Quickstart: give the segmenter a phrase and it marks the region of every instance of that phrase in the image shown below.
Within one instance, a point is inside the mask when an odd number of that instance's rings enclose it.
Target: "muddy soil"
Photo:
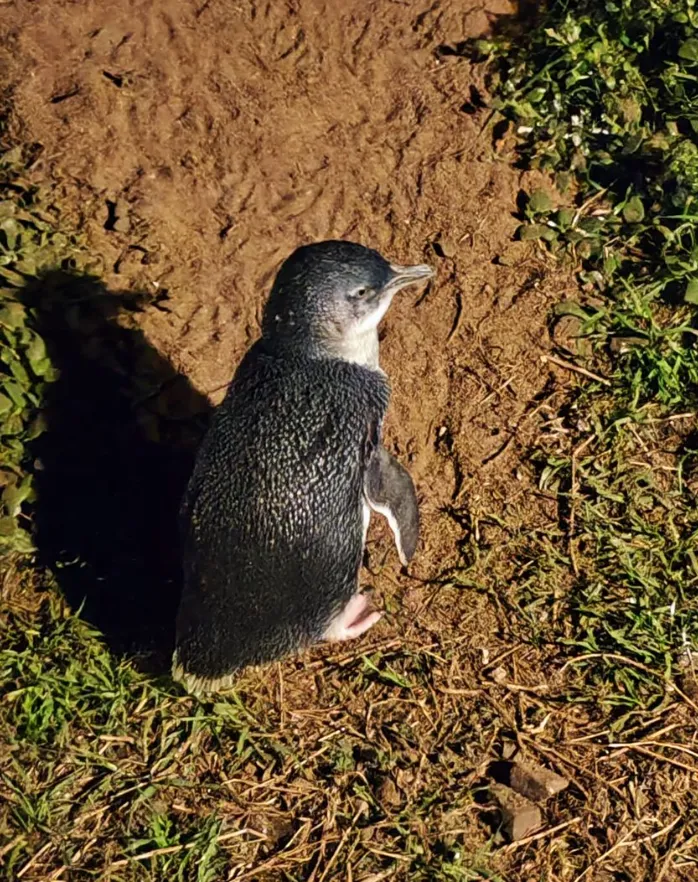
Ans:
[[[11,83],[14,133],[37,145],[34,174],[53,185],[56,200],[99,258],[108,288],[144,292],[153,303],[138,319],[151,346],[214,403],[218,401],[239,359],[258,333],[260,309],[280,261],[302,242],[337,237],[363,242],[397,262],[431,262],[438,275],[425,291],[409,290],[396,301],[383,325],[382,361],[394,388],[387,430],[388,445],[410,469],[419,492],[424,520],[422,545],[410,574],[401,573],[384,526],[375,525],[371,557],[390,561],[373,582],[407,624],[418,609],[420,588],[457,563],[464,522],[453,511],[503,507],[503,500],[523,499],[530,487],[518,468],[520,452],[535,421],[528,418],[545,398],[549,372],[539,358],[550,346],[546,321],[552,303],[561,298],[565,280],[550,273],[536,247],[512,242],[518,193],[540,182],[511,168],[511,142],[493,140],[482,70],[472,65],[457,48],[515,13],[505,0],[435,2],[291,0],[282,3],[216,0],[119,0],[108,4],[95,0],[18,0],[2,5],[4,76]],[[365,643],[395,636],[395,622],[383,621]],[[482,621],[473,633],[462,638],[480,640]]]

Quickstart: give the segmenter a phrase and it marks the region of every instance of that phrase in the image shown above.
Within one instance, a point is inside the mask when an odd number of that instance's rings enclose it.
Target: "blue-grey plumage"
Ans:
[[[178,619],[173,672],[192,692],[224,688],[241,667],[275,660],[323,639],[340,639],[358,634],[378,618],[357,591],[368,513],[367,475],[376,486],[376,463],[388,461],[377,455],[389,393],[387,378],[379,367],[377,327],[397,289],[432,274],[428,267],[395,267],[371,250],[353,243],[332,241],[299,248],[281,267],[265,308],[261,337],[243,359],[200,449],[181,511],[184,586]]]

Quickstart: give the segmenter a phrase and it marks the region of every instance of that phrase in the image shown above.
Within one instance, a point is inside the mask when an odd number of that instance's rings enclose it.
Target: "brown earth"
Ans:
[[[87,232],[91,249],[103,257],[107,285],[165,295],[167,311],[149,310],[141,324],[151,345],[215,403],[246,347],[256,338],[262,302],[280,260],[301,243],[324,238],[349,238],[366,244],[401,262],[431,261],[439,273],[427,292],[408,292],[394,305],[385,323],[382,360],[394,386],[388,441],[408,463],[423,501],[425,547],[415,569],[425,576],[452,559],[457,530],[444,510],[463,498],[486,494],[491,485],[510,484],[517,444],[497,456],[544,387],[548,374],[538,359],[547,346],[546,315],[559,293],[530,249],[512,246],[517,192],[530,184],[493,150],[487,109],[479,106],[482,72],[448,49],[487,30],[495,17],[513,13],[508,2],[470,3],[327,2],[250,3],[203,2],[53,2],[5,4],[4,24],[12,51],[13,105],[25,138],[42,145],[35,171],[53,181],[59,203],[74,207],[76,225]]]
[[[351,675],[342,672],[344,660],[405,642],[429,655],[462,645],[476,667],[505,649],[495,616],[481,596],[435,590],[460,559],[459,543],[479,513],[527,506],[532,484],[519,459],[556,385],[540,358],[551,346],[546,325],[551,306],[563,297],[567,279],[553,273],[536,247],[513,242],[517,194],[542,182],[511,167],[511,142],[493,139],[481,71],[455,48],[515,12],[505,0],[412,2],[377,0],[258,2],[254,0],[117,0],[108,4],[94,0],[18,0],[1,4],[0,35],[5,37],[4,78],[11,83],[14,134],[36,145],[33,175],[51,184],[64,217],[85,236],[109,289],[144,292],[152,303],[137,318],[151,347],[216,403],[241,356],[257,335],[261,307],[279,261],[302,242],[335,237],[359,241],[400,262],[430,262],[438,275],[426,291],[408,291],[394,304],[385,322],[381,359],[393,386],[387,441],[416,479],[423,515],[423,542],[410,573],[400,573],[384,529],[379,525],[369,550],[373,582],[392,613],[358,645],[334,654],[339,675],[308,676],[328,656],[325,650],[281,667],[278,685],[252,675],[250,691],[279,710],[305,738],[321,736],[337,694],[351,694]],[[453,663],[434,675],[450,697],[440,727],[477,727],[482,704],[452,696],[467,694],[467,669],[454,670]],[[401,725],[425,725],[417,711],[405,706]],[[368,724],[372,709],[358,695],[354,713]]]

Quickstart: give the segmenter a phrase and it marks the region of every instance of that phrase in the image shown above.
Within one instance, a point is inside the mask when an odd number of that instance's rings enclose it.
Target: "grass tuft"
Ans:
[[[559,517],[556,527],[514,540],[518,562],[532,578],[520,579],[512,592],[515,608],[533,632],[579,656],[571,698],[598,704],[619,730],[637,708],[656,709],[698,645],[698,601],[696,597],[698,521],[692,473],[695,461],[693,431],[698,403],[698,351],[695,346],[698,293],[698,70],[695,34],[698,16],[694,3],[657,0],[572,3],[552,0],[524,41],[513,38],[478,43],[476,50],[488,56],[496,113],[514,126],[519,164],[552,173],[558,189],[528,193],[519,234],[568,264],[579,275],[580,297],[559,307],[552,323],[566,321],[574,340],[558,352],[600,379],[573,383],[561,410],[563,418],[544,428],[531,454],[540,492],[556,500]]]
[[[24,506],[35,499],[33,475],[27,467],[30,454],[27,446],[42,433],[45,427],[42,411],[48,385],[57,379],[57,373],[48,355],[45,342],[38,330],[36,313],[23,302],[22,293],[28,281],[45,272],[74,263],[75,243],[56,229],[55,220],[43,205],[40,191],[23,177],[23,153],[19,146],[0,154],[0,512],[0,552],[26,554],[33,552],[31,531]]]

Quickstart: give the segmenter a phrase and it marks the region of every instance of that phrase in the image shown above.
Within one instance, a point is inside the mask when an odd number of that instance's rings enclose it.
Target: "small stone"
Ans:
[[[451,259],[455,256],[458,250],[457,244],[449,236],[442,236],[439,243],[444,256]]]
[[[127,214],[122,215],[124,216],[119,216],[114,223],[112,229],[118,232],[126,234],[130,231],[131,227],[131,223],[129,218]]]
[[[374,832],[373,827],[365,827],[360,830],[359,834],[359,838],[360,838],[362,842],[366,842],[370,841],[373,837]]]
[[[410,786],[414,783],[416,775],[413,769],[399,769],[396,774],[396,781],[399,791],[406,792]]]
[[[695,702],[698,701],[698,679],[693,675],[689,675],[679,679],[679,684],[686,696]]]
[[[514,762],[511,768],[509,785],[519,794],[533,801],[543,802],[565,789],[569,786],[569,781],[556,773],[535,764],[530,763]]]
[[[492,677],[494,681],[498,684],[502,684],[506,681],[508,677],[506,669],[502,666],[497,666],[492,672]]]
[[[646,338],[634,336],[626,337],[612,337],[609,343],[609,348],[612,354],[617,355],[625,354],[635,348],[647,347],[649,342]]]
[[[543,820],[539,807],[504,784],[493,784],[488,788],[499,807],[504,831],[511,841],[518,841],[536,832],[542,826]]]
[[[497,307],[503,311],[508,310],[513,304],[518,293],[516,287],[510,287],[506,288],[503,288],[499,293],[496,300]]]
[[[678,667],[680,672],[677,678],[679,688],[693,701],[698,700],[698,652],[686,649],[680,658]]]
[[[265,846],[271,848],[278,844],[281,840],[291,836],[293,832],[291,828],[289,818],[283,815],[270,812],[258,811],[260,812],[252,812],[249,816],[249,824],[256,830],[262,833],[266,838]]]
[[[584,300],[584,305],[596,309],[601,309],[606,305],[606,301],[602,298],[595,296],[586,296]]]
[[[510,267],[519,265],[527,257],[530,252],[530,246],[525,242],[514,242],[504,251],[497,257],[497,263],[502,266]]]
[[[591,353],[591,345],[589,340],[581,336],[582,321],[579,317],[572,315],[563,315],[554,324],[551,335],[554,342],[560,348],[565,350],[571,354],[587,355]]]
[[[400,804],[402,800],[396,784],[388,777],[383,781],[378,790],[378,796],[381,802],[387,806],[396,806]]]
[[[501,752],[502,759],[508,761],[513,759],[518,752],[518,745],[514,740],[507,739],[503,740]]]

